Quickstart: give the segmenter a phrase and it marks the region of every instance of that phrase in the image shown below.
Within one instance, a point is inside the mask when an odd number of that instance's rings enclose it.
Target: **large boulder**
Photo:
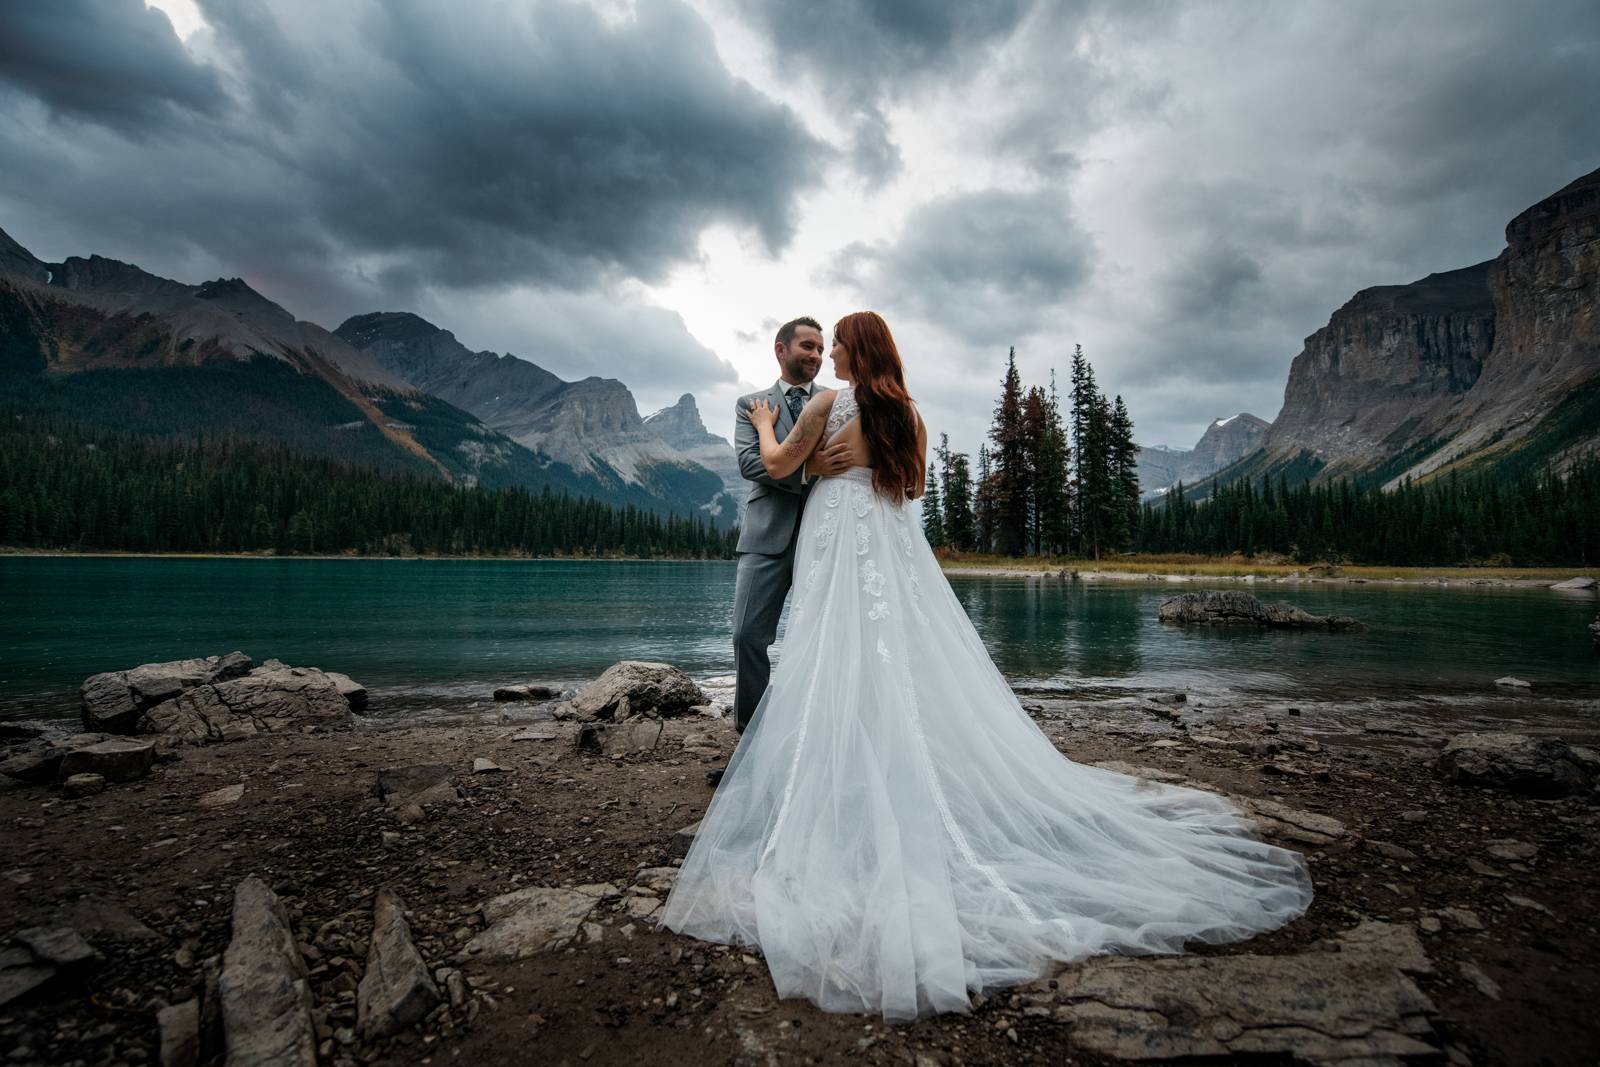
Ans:
[[[1530,736],[1511,733],[1467,733],[1451,738],[1437,759],[1436,766],[1441,776],[1456,783],[1504,790],[1539,797],[1561,796],[1587,791],[1600,779],[1600,757],[1590,749],[1569,745],[1559,738]]]
[[[90,676],[80,687],[83,723],[86,730],[128,734],[138,729],[142,713],[195,687],[244,676],[252,670],[252,660],[242,652],[234,651],[225,655],[141,665],[130,670],[107,672]]]
[[[639,661],[622,661],[609,668],[594,682],[580,690],[569,704],[579,721],[610,720],[614,722],[645,715],[660,717],[684,714],[707,701],[704,694],[688,675],[669,664]]]
[[[1168,598],[1159,605],[1158,617],[1161,621],[1186,624],[1221,625],[1251,625],[1272,627],[1341,630],[1359,630],[1363,627],[1354,617],[1340,615],[1316,616],[1285,602],[1264,602],[1249,594],[1235,591],[1190,592]]]
[[[350,720],[353,698],[344,691],[354,686],[363,705],[366,691],[347,679],[313,668],[292,667],[271,661],[241,677],[191,688],[145,712],[138,727],[144,732],[162,734],[167,744],[201,744],[209,742],[238,740],[269,732],[344,724]]]

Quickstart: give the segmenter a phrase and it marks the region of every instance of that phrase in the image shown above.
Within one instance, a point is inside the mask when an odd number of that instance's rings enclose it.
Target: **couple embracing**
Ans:
[[[825,1010],[872,1012],[894,1021],[969,1008],[969,995],[1037,978],[1053,964],[1105,953],[1178,953],[1186,941],[1233,942],[1282,925],[1304,913],[1313,892],[1303,856],[1259,841],[1228,802],[1210,793],[1158,785],[1065,759],[1028,716],[991,660],[940,568],[909,505],[925,483],[926,429],[906,389],[904,368],[887,324],[873,312],[859,312],[834,326],[831,358],[842,389],[814,388],[824,349],[821,328],[810,318],[784,324],[775,340],[780,382],[739,402],[735,444],[745,478],[755,481],[739,546],[735,607],[737,749],[722,776],[664,910],[661,926],[710,941],[760,948],[780,997],[806,997]],[[791,583],[793,599],[780,663],[769,679],[767,654]]]

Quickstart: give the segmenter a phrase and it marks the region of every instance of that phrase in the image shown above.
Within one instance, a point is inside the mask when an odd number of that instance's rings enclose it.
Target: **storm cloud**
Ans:
[[[164,15],[136,0],[0,4],[0,226],[45,259],[100,252],[182,280],[239,275],[301,316],[330,325],[371,309],[414,309],[480,347],[514,351],[569,376],[622,376],[647,407],[692,390],[709,411],[774,373],[765,322],[805,310],[827,323],[860,306],[882,310],[915,363],[913,379],[931,429],[974,451],[987,424],[1007,348],[1015,343],[1026,380],[1043,383],[1081,341],[1104,388],[1128,400],[1141,441],[1191,445],[1212,418],[1244,410],[1272,418],[1301,341],[1360,288],[1406,282],[1494,257],[1510,217],[1600,163],[1600,6],[1581,0],[1315,4],[1044,2],[669,0],[418,2],[201,0],[202,25],[181,39]]]
[[[612,23],[591,9],[558,1],[464,9],[428,4],[253,4],[220,0],[203,5],[210,28],[186,51],[162,16],[134,0],[89,5],[8,5],[1,37],[26,50],[28,62],[9,72],[3,150],[39,170],[68,174],[45,188],[0,180],[3,199],[69,220],[108,202],[118,207],[93,220],[93,237],[142,246],[153,230],[167,229],[232,269],[294,275],[302,303],[320,292],[351,299],[365,290],[403,299],[421,283],[469,289],[526,282],[578,291],[618,278],[652,279],[695,256],[699,231],[716,223],[748,228],[771,250],[780,249],[795,229],[796,194],[811,180],[797,162],[816,146],[798,117],[722,70],[702,19],[678,3],[643,4],[634,18]],[[60,116],[67,112],[113,129],[62,134]],[[94,77],[95,49],[117,39],[107,78]]]

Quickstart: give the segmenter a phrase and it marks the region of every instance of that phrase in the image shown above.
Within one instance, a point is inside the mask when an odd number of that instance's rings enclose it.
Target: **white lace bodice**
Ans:
[[[859,410],[854,395],[853,386],[845,385],[837,391],[824,432],[824,441],[830,439],[851,420],[858,416]]]

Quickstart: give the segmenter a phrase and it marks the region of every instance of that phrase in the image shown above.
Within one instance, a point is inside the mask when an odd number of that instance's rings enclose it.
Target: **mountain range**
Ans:
[[[1492,260],[1398,285],[1375,286],[1358,292],[1309,338],[1291,364],[1282,408],[1256,447],[1213,475],[1219,484],[1266,476],[1320,482],[1347,476],[1358,484],[1392,487],[1404,479],[1428,480],[1459,471],[1505,475],[1563,470],[1579,457],[1600,453],[1600,171],[1596,169],[1530,207],[1507,223],[1504,250]]]
[[[98,255],[46,264],[0,230],[0,369],[11,404],[139,434],[231,433],[283,442],[298,452],[365,463],[385,470],[426,472],[459,484],[553,489],[663,513],[702,514],[721,527],[736,521],[742,496],[730,491],[731,445],[726,464],[717,463],[711,436],[702,432],[684,449],[670,442],[699,420],[690,397],[653,429],[641,418],[628,388],[614,379],[593,377],[570,383],[526,360],[469,350],[452,335],[409,313],[357,315],[334,332],[296,318],[237,278],[186,285]],[[712,470],[688,453],[713,461]]]
[[[1192,485],[1250,453],[1260,444],[1271,424],[1250,413],[1243,412],[1212,420],[1193,449],[1183,450],[1160,446],[1140,446],[1137,460],[1141,497],[1147,499],[1162,495],[1178,482]]]

